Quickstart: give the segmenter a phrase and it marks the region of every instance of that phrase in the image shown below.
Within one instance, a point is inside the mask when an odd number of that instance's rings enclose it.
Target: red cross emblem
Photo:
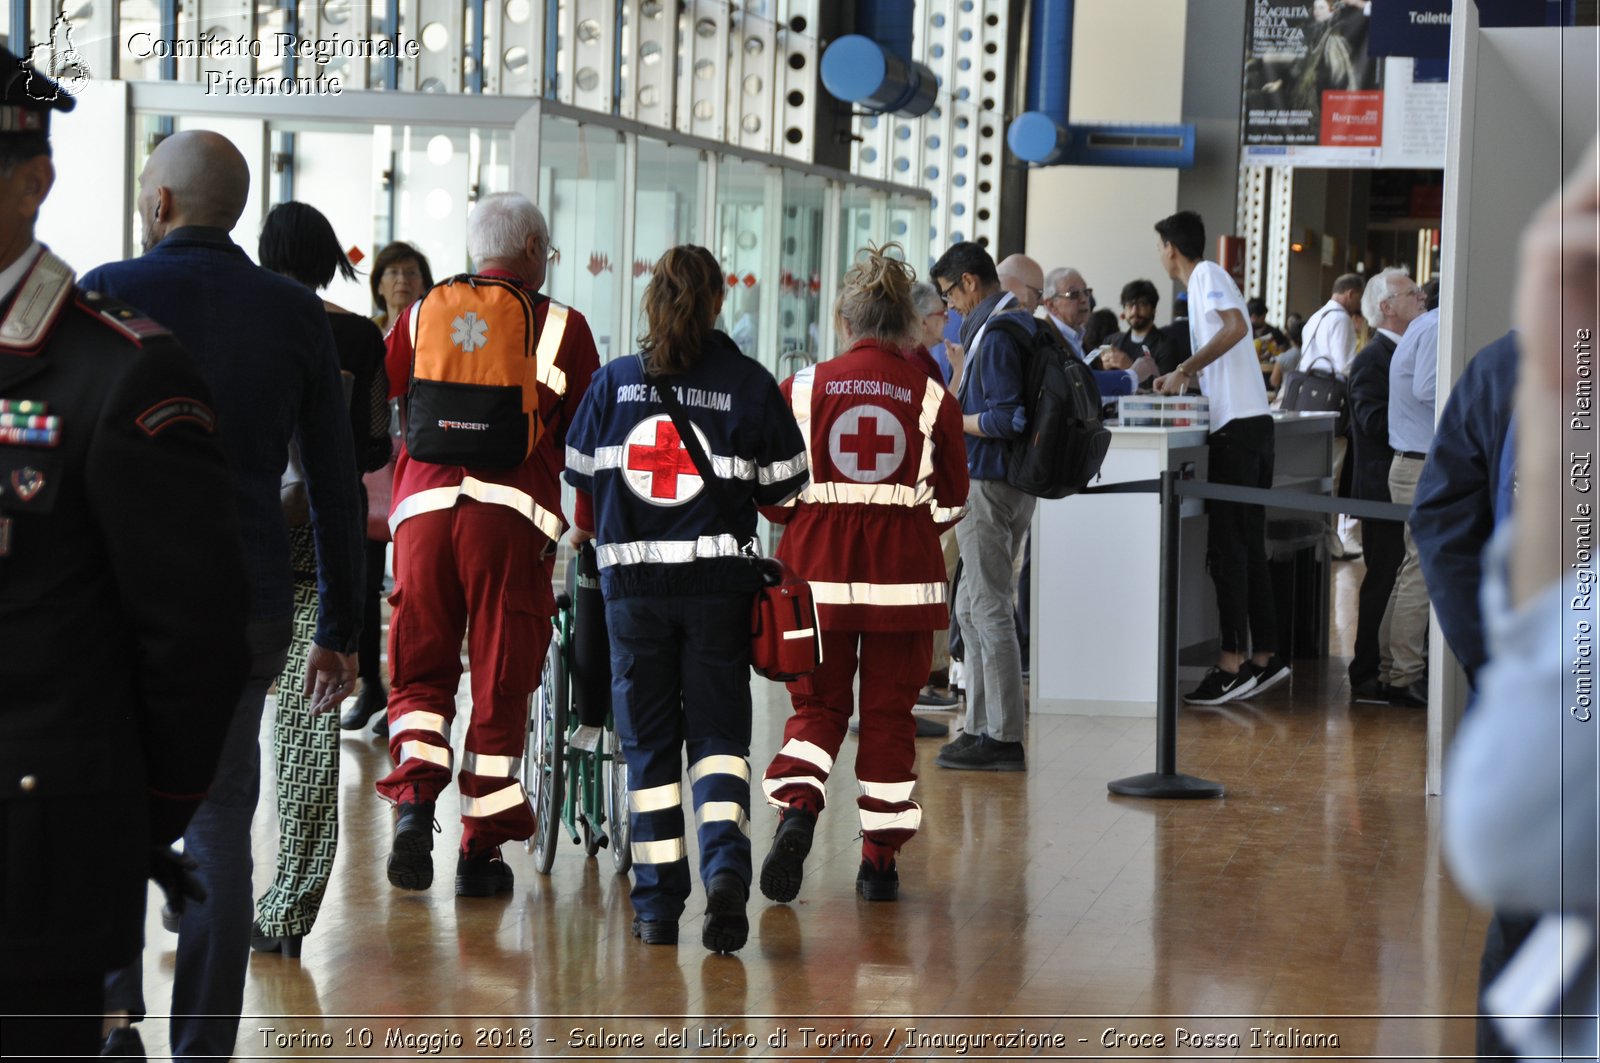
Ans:
[[[675,426],[666,415],[658,415],[641,422],[627,436],[623,469],[624,480],[635,493],[654,505],[675,505],[688,501],[703,489],[703,481]],[[703,434],[700,442],[705,446]]]
[[[899,418],[884,408],[869,403],[849,409],[835,421],[829,432],[829,448],[834,464],[843,475],[856,482],[875,483],[889,480],[900,468],[906,455],[906,435]]]

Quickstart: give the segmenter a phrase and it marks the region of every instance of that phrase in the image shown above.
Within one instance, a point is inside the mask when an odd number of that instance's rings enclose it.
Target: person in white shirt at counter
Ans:
[[[1208,439],[1208,479],[1213,483],[1268,489],[1273,482],[1275,431],[1252,341],[1245,300],[1227,272],[1215,263],[1203,260],[1205,232],[1201,215],[1186,210],[1155,223],[1162,265],[1170,277],[1187,285],[1192,353],[1172,372],[1155,380],[1157,394],[1176,396],[1195,383],[1210,402],[1211,427]],[[1219,658],[1197,688],[1184,696],[1188,703],[1210,705],[1252,697],[1289,678],[1289,664],[1276,654],[1277,618],[1265,551],[1265,512],[1263,506],[1211,500],[1206,503],[1209,517],[1207,566],[1215,585],[1221,637]]]
[[[1094,352],[1086,351],[1083,345],[1083,328],[1092,312],[1093,292],[1076,269],[1069,267],[1053,269],[1045,279],[1043,304],[1052,323],[1076,355],[1087,363],[1095,357]],[[1148,354],[1132,361],[1118,348],[1106,346],[1099,349],[1103,368],[1094,372],[1103,399],[1133,394],[1143,382],[1157,374],[1156,362]]]

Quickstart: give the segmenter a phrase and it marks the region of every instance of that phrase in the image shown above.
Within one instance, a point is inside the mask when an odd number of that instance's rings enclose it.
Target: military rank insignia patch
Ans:
[[[215,433],[215,414],[208,405],[196,399],[184,397],[175,397],[163,401],[147,409],[136,418],[137,425],[149,436],[153,437],[172,425],[186,422],[197,424],[208,433]]]
[[[40,470],[30,467],[11,470],[10,481],[14,493],[19,500],[24,503],[30,502],[46,485],[45,475]]]

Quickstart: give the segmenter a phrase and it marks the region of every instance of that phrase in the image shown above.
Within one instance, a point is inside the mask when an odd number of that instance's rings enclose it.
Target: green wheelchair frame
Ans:
[[[586,855],[594,858],[602,848],[610,848],[614,872],[626,875],[632,863],[628,823],[627,773],[610,710],[592,751],[572,744],[582,725],[571,714],[574,605],[571,593],[557,593],[553,630],[543,667],[541,685],[531,699],[522,781],[533,805],[537,828],[526,844],[540,873],[549,874],[554,862],[557,839],[562,825],[573,844],[582,844]]]

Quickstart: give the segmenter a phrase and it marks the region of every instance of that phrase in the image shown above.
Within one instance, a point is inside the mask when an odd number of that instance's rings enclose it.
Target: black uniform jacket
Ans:
[[[140,947],[149,848],[176,840],[212,780],[224,734],[249,666],[244,634],[248,595],[233,496],[206,387],[187,356],[168,334],[130,309],[76,289],[63,263],[54,280],[30,289],[28,279],[1,309],[0,425],[40,402],[59,428],[55,445],[0,430],[0,847],[5,889],[0,958],[8,977],[44,977],[111,968],[133,959]],[[24,320],[19,341],[16,310],[51,300],[50,284],[62,285],[51,325]]]

